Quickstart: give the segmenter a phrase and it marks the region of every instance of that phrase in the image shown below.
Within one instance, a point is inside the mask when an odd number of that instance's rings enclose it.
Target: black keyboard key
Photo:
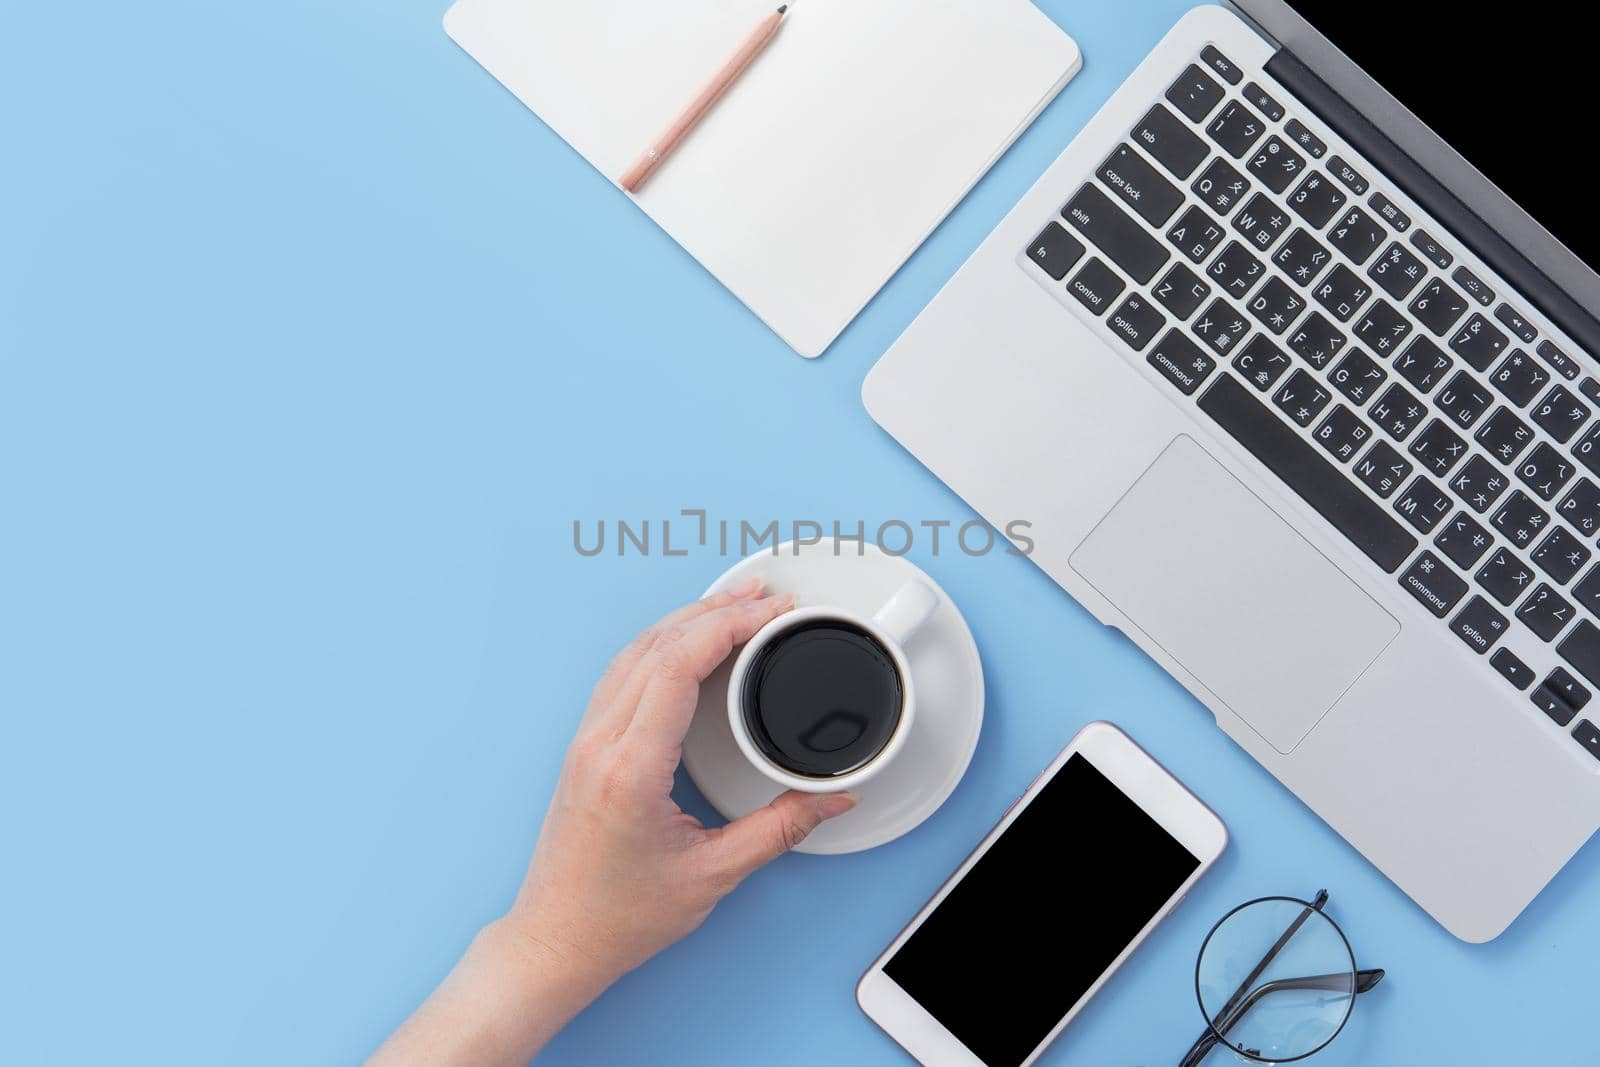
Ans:
[[[1590,472],[1600,476],[1600,423],[1588,430],[1573,448],[1573,454]]]
[[[1482,315],[1475,313],[1456,333],[1450,344],[1450,348],[1472,367],[1480,372],[1487,371],[1492,362],[1505,351],[1508,343],[1507,336]]]
[[[1459,567],[1465,570],[1470,570],[1493,544],[1493,539],[1489,532],[1464,512],[1458,512],[1443,526],[1434,540],[1434,544]]]
[[[1382,569],[1393,574],[1416,547],[1417,541],[1309,443],[1288,427],[1233,377],[1223,374],[1202,396],[1198,406]]]
[[[1589,408],[1563,386],[1556,384],[1532,410],[1530,419],[1561,443],[1567,442],[1587,420],[1591,413]]]
[[[1515,336],[1525,343],[1532,343],[1537,337],[1537,331],[1525,318],[1522,314],[1507,304],[1502,304],[1495,310],[1495,317]]]
[[[1531,669],[1509,650],[1502,648],[1491,657],[1491,666],[1519,691],[1525,690],[1534,678]]]
[[[1210,163],[1192,183],[1191,188],[1201,200],[1218,215],[1226,216],[1241,203],[1251,187],[1250,182],[1222,158],[1218,157]]]
[[[1313,439],[1339,463],[1346,463],[1353,459],[1371,437],[1373,432],[1361,419],[1343,405],[1336,405],[1313,433]]]
[[[1306,168],[1306,159],[1275,134],[1259,149],[1254,153],[1246,169],[1273,192],[1281,194]]]
[[[1353,469],[1357,478],[1380,497],[1386,499],[1393,495],[1413,469],[1413,465],[1385,441],[1378,440]]]
[[[1485,513],[1505,491],[1509,486],[1509,477],[1480,455],[1472,455],[1462,467],[1451,476],[1449,488],[1472,510],[1479,514]]]
[[[1375,420],[1382,429],[1397,441],[1404,441],[1419,425],[1427,410],[1421,402],[1397,382],[1389,386],[1369,410],[1369,416]]]
[[[1215,299],[1191,324],[1189,329],[1219,356],[1225,356],[1240,344],[1249,331],[1249,321],[1245,316],[1222,299]]]
[[[1543,641],[1550,643],[1574,618],[1574,607],[1547,583],[1539,583],[1515,612],[1517,618],[1522,622]]]
[[[1572,593],[1579,606],[1600,617],[1600,566],[1596,566],[1590,570],[1580,582],[1573,588]]]
[[[1566,670],[1558,665],[1544,681],[1543,686],[1558,694],[1573,710],[1582,710],[1592,698],[1592,693]]]
[[[1549,516],[1527,494],[1517,489],[1495,515],[1492,523],[1518,548],[1527,548],[1549,524]]]
[[[1212,263],[1207,272],[1207,277],[1226,294],[1235,298],[1243,298],[1264,275],[1265,267],[1239,241],[1230,241]]]
[[[1284,116],[1285,112],[1283,107],[1269,94],[1255,82],[1251,81],[1243,91],[1244,98],[1273,122],[1280,121]]]
[[[1118,146],[1097,172],[1098,178],[1153,227],[1162,227],[1183,203],[1184,193],[1160,174],[1153,166],[1126,144]]]
[[[1568,356],[1560,349],[1548,340],[1539,344],[1537,351],[1539,356],[1565,378],[1569,380],[1576,379],[1579,375],[1579,369],[1575,360]]]
[[[1242,158],[1265,132],[1265,123],[1247,107],[1235,101],[1230,101],[1207,128],[1207,135],[1234,159]]]
[[[1424,551],[1400,578],[1400,584],[1438,618],[1444,618],[1468,590],[1467,583],[1430,552]]]
[[[1289,379],[1273,395],[1272,402],[1300,427],[1308,427],[1327,405],[1332,395],[1311,375],[1303,369],[1296,369]]]
[[[1234,230],[1244,236],[1259,250],[1264,251],[1270,248],[1285,231],[1290,221],[1286,213],[1267,197],[1258,193],[1250,199],[1234,218],[1232,225]]]
[[[1345,346],[1347,338],[1319,312],[1311,312],[1290,334],[1287,343],[1290,349],[1318,369],[1325,367]]]
[[[1410,243],[1430,261],[1441,270],[1448,269],[1454,261],[1453,256],[1425,231],[1418,230],[1411,235]]]
[[[1600,627],[1585,617],[1557,646],[1558,653],[1592,684],[1600,685]]]
[[[1236,65],[1213,45],[1208,45],[1201,51],[1201,60],[1231,85],[1238,85],[1242,78],[1242,74]]]
[[[1487,652],[1504,634],[1510,622],[1481,596],[1474,596],[1451,622],[1451,630],[1475,652],[1481,655]]]
[[[1600,403],[1600,380],[1586,376],[1579,383],[1579,392],[1592,402]]]
[[[1418,475],[1397,499],[1394,506],[1396,512],[1421,533],[1430,534],[1450,512],[1452,506],[1448,497],[1426,478]]]
[[[1165,324],[1165,319],[1146,297],[1138,293],[1131,293],[1111,315],[1107,322],[1112,332],[1137,352],[1145,348]]]
[[[1291,359],[1275,346],[1265,334],[1255,333],[1234,357],[1233,365],[1243,379],[1259,392],[1267,392],[1291,366]]]
[[[1279,277],[1270,277],[1248,304],[1248,311],[1274,335],[1281,335],[1306,307],[1306,301]]]
[[[1436,418],[1431,420],[1409,447],[1410,454],[1418,460],[1420,469],[1437,477],[1444,477],[1467,453],[1467,443],[1451,430],[1444,421]]]
[[[1209,149],[1205,142],[1159,102],[1150,109],[1133,132],[1133,140],[1178,179],[1187,179],[1209,154]]]
[[[1085,253],[1084,245],[1057,223],[1051,222],[1029,247],[1028,258],[1056,281],[1062,281],[1070,269]]]
[[[1338,155],[1333,155],[1326,164],[1329,172],[1357,196],[1364,195],[1369,187],[1367,180]]]
[[[1507,465],[1512,464],[1533,439],[1532,430],[1508,408],[1499,406],[1475,435],[1475,439],[1498,461]]]
[[[1330,179],[1318,172],[1312,171],[1306,177],[1289,197],[1289,207],[1315,229],[1319,230],[1327,224],[1346,202],[1347,197]]]
[[[1329,373],[1328,377],[1331,384],[1359,407],[1374,396],[1387,378],[1387,371],[1373,359],[1359,349],[1353,348],[1343,356]]]
[[[1464,266],[1456,268],[1451,277],[1458,287],[1468,296],[1484,307],[1491,305],[1494,301],[1495,295],[1484,282]]]
[[[1590,539],[1600,533],[1600,487],[1588,479],[1580,477],[1557,507],[1557,513],[1585,537]]]
[[[1192,206],[1186,209],[1166,235],[1167,239],[1194,263],[1199,264],[1207,258],[1225,235],[1225,231],[1199,207]]]
[[[1398,242],[1391,242],[1382,254],[1367,271],[1368,276],[1374,280],[1395,300],[1404,300],[1426,276],[1426,270],[1422,263]]]
[[[1092,184],[1086,184],[1062,211],[1063,217],[1116,265],[1129,274],[1140,284],[1147,284],[1171,256],[1166,249],[1102,191]]]
[[[1195,311],[1210,293],[1210,286],[1181,263],[1175,263],[1156,285],[1153,291],[1156,299],[1178,319],[1185,320]]]
[[[1360,208],[1356,207],[1349,210],[1332,229],[1328,236],[1330,243],[1359,266],[1363,264],[1378,250],[1386,236],[1385,230]]]
[[[1126,282],[1097,257],[1092,257],[1069,283],[1068,291],[1095,316],[1103,314],[1126,287]]]
[[[1600,729],[1588,720],[1584,719],[1579,721],[1572,731],[1572,735],[1575,741],[1593,756],[1600,760]]]
[[[1305,288],[1316,278],[1331,261],[1330,253],[1305,230],[1297,227],[1273,256],[1273,262],[1298,286]]]
[[[1513,349],[1496,369],[1490,379],[1491,384],[1518,407],[1526,407],[1551,379],[1550,374],[1534,360],[1520,349]]]
[[[1369,206],[1378,214],[1381,219],[1398,231],[1403,233],[1409,229],[1411,225],[1410,217],[1397,205],[1381,193],[1374,193],[1369,202]]]
[[[1192,395],[1216,367],[1215,362],[1187,337],[1175,329],[1169,331],[1147,356],[1146,361],[1160,372],[1186,395]]]
[[[1313,294],[1318,303],[1328,310],[1339,322],[1348,322],[1372,293],[1371,287],[1344,264],[1338,264],[1317,284]]]
[[[1476,581],[1501,604],[1508,607],[1522,595],[1534,580],[1534,571],[1505,548],[1496,548],[1489,559],[1476,575]]]
[[[1575,465],[1550,445],[1540,441],[1526,457],[1518,462],[1516,468],[1517,477],[1535,493],[1541,500],[1550,501],[1562,490],[1575,472]]]
[[[1492,395],[1486,387],[1464,371],[1458,371],[1437,394],[1435,401],[1442,413],[1463,429],[1469,429],[1488,409],[1493,401]]]
[[[1438,337],[1447,333],[1467,310],[1468,305],[1465,299],[1441,279],[1435,278],[1427,284],[1409,306],[1412,315]]]
[[[1394,365],[1398,373],[1425,395],[1440,383],[1453,366],[1453,360],[1445,354],[1425,336],[1416,335],[1396,359]]]
[[[1200,123],[1224,97],[1224,90],[1218,83],[1197,65],[1190,63],[1176,82],[1170,86],[1165,95],[1168,101],[1193,122]]]
[[[1297,119],[1291,118],[1285,126],[1286,133],[1295,145],[1314,158],[1320,159],[1327,153],[1327,146],[1317,135],[1307,128]]]
[[[1589,559],[1591,554],[1586,545],[1563,526],[1555,526],[1532,554],[1532,562],[1556,583],[1564,585],[1571,580]]]
[[[1533,543],[1549,522],[1549,517],[1530,496],[1516,489],[1493,517],[1492,523],[1516,548],[1526,548]]]
[[[1531,695],[1530,700],[1560,726],[1565,726],[1570,723],[1576,713],[1559,695],[1545,685],[1541,685]]]
[[[1413,330],[1410,321],[1399,311],[1386,301],[1380,299],[1369,304],[1355,328],[1355,337],[1366,344],[1380,357],[1387,358],[1399,349],[1400,343]]]

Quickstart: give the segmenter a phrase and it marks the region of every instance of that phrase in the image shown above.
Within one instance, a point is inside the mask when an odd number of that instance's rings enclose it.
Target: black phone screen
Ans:
[[[1200,861],[1081,755],[1074,753],[884,966],[885,973],[988,1067],[1015,1067],[1023,1062],[1199,865]]]

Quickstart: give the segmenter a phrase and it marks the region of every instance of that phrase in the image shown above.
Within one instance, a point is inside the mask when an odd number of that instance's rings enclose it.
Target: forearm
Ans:
[[[608,983],[592,975],[583,962],[567,959],[551,944],[531,936],[503,920],[487,927],[477,936],[454,970],[414,1015],[368,1062],[371,1067],[524,1067],[558,1031],[599,994]]]

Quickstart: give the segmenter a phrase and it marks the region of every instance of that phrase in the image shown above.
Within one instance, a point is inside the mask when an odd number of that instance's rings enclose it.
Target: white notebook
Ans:
[[[1027,0],[798,0],[769,48],[634,198],[640,207],[800,354],[819,356],[1076,72],[1081,56],[1072,40]],[[776,4],[770,0],[459,0],[444,18],[449,35],[614,183],[656,138]]]

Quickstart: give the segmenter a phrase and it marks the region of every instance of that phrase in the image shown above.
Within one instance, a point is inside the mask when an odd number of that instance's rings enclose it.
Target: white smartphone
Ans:
[[[1222,820],[1117,727],[1100,721],[1084,728],[1043,772],[860,979],[856,997],[864,1013],[926,1067],[1025,1067],[1032,1063],[1222,854],[1228,838]]]

